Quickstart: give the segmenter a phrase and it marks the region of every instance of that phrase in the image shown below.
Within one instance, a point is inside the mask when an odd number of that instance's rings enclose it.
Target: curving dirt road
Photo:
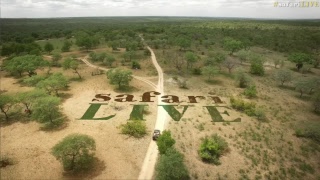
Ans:
[[[90,63],[87,59],[89,57],[85,56],[87,57],[80,59],[82,61],[87,65],[90,67],[94,68],[99,70],[108,71],[109,69],[97,66]],[[144,77],[136,76],[133,75],[132,77],[138,80],[142,81],[146,83],[152,87],[156,90],[157,88],[157,86],[152,82],[148,80],[144,79]]]

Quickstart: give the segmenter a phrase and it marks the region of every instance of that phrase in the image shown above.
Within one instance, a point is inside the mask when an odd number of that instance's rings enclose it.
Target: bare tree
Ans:
[[[228,58],[223,62],[223,66],[227,68],[229,72],[230,73],[231,73],[233,68],[237,67],[239,65],[239,61],[233,58]]]

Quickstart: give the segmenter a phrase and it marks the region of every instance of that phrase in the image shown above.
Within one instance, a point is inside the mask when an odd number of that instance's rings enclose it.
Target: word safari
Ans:
[[[193,106],[192,104],[198,103],[197,99],[205,99],[205,96],[188,96],[188,103],[192,103],[185,105],[180,105],[176,103],[182,103],[178,96],[172,95],[166,95],[161,97],[161,102],[165,103],[160,105],[158,101],[158,107],[162,107],[174,121],[180,121],[183,116],[188,109]],[[102,103],[112,100],[111,94],[97,94],[92,100],[89,107],[86,111],[84,115],[79,120],[109,120],[115,117],[117,115],[115,114],[105,117],[95,117],[96,114],[103,105],[109,105],[106,103]],[[211,118],[212,122],[241,122],[241,118],[237,118],[231,121],[227,121],[221,116],[224,115],[229,116],[227,109],[230,109],[224,105],[220,98],[216,96],[208,96],[214,103],[214,105],[208,106],[202,106],[207,109]],[[146,103],[154,102],[155,97],[161,95],[161,93],[153,91],[143,93],[141,100],[139,102],[145,104],[133,104],[132,110],[130,114],[129,120],[144,120],[143,116],[144,114],[145,107],[150,106]],[[116,95],[114,101],[123,103],[126,102],[138,102],[134,99],[134,95],[126,94]],[[176,109],[177,105],[183,108],[182,112],[180,112]],[[226,109],[222,112],[218,111],[221,109]]]

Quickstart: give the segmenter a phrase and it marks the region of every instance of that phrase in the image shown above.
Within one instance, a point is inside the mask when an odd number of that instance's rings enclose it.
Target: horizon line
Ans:
[[[142,18],[143,17],[155,18],[159,17],[166,18],[199,18],[224,19],[242,19],[261,20],[320,20],[320,18],[263,18],[245,17],[226,17],[218,16],[220,17],[214,16],[143,16],[145,15],[138,16],[140,15],[134,16],[123,16],[119,15],[121,16],[74,16],[56,17],[0,17],[0,19],[50,19],[77,18],[128,18],[132,17],[133,18],[138,17]]]

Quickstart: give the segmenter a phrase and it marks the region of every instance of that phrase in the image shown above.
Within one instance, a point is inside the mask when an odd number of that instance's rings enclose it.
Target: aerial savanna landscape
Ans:
[[[0,24],[0,179],[21,180],[95,179],[100,180],[117,179],[196,180],[208,179],[227,180],[274,180],[293,179],[320,180],[320,23],[319,8],[315,2],[304,3],[302,8],[289,3],[268,1],[261,2],[243,1],[247,5],[226,7],[227,2],[223,0],[217,2],[184,0],[184,5],[166,1],[97,1],[87,2],[71,0],[63,1],[5,1],[1,4],[2,12]],[[206,8],[222,7],[212,14]],[[273,15],[262,11],[269,8]],[[260,8],[261,12],[249,8]],[[242,5],[240,0],[235,5]],[[284,5],[292,7],[286,9]]]

